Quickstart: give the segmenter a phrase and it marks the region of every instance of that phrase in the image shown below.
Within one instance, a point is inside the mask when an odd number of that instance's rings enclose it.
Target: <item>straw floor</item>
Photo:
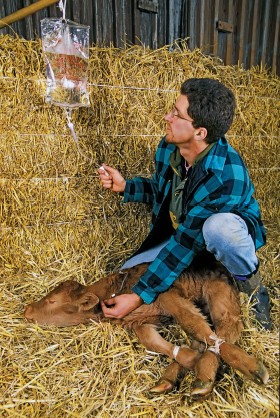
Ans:
[[[257,418],[278,417],[278,330],[279,240],[279,142],[278,137],[280,80],[261,67],[246,71],[241,67],[226,67],[213,58],[203,56],[200,50],[189,51],[185,45],[170,51],[168,47],[153,51],[139,46],[123,49],[91,47],[89,67],[89,83],[91,107],[73,110],[73,120],[79,140],[80,151],[70,135],[63,109],[44,103],[45,77],[40,41],[29,42],[7,36],[0,36],[0,268],[0,335],[1,357],[0,392],[0,417],[39,417],[80,417],[210,418],[236,417]],[[126,176],[152,175],[154,151],[165,129],[163,116],[173,104],[182,81],[197,76],[218,78],[233,90],[237,98],[237,113],[228,139],[243,155],[255,185],[268,234],[268,243],[259,253],[262,274],[271,296],[274,328],[271,332],[259,331],[250,310],[250,300],[242,294],[242,309],[245,326],[240,345],[263,361],[271,373],[267,386],[261,388],[230,369],[216,385],[213,395],[202,403],[192,402],[189,396],[194,374],[189,373],[178,390],[170,394],[150,397],[148,390],[158,380],[169,360],[162,356],[146,352],[131,333],[119,327],[106,323],[60,329],[29,324],[24,321],[23,310],[26,304],[41,297],[59,283],[70,278],[89,284],[120,265],[139,245],[148,231],[150,208],[139,205],[123,205],[120,198],[101,189],[95,169],[103,162],[114,165]],[[181,343],[189,340],[176,325],[162,331],[168,339]]]

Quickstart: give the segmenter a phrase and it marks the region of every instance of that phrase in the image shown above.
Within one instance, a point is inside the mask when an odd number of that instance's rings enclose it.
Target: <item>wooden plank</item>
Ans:
[[[57,4],[53,5],[48,8],[48,16],[50,17],[57,18],[55,17],[60,17],[61,15],[60,9],[59,8]]]
[[[231,0],[229,3],[228,14],[228,18],[229,24],[230,24],[232,29],[230,33],[227,33],[226,46],[226,52],[225,63],[226,65],[230,65],[232,62],[232,51],[233,37],[233,33],[234,27],[232,19],[233,13],[233,4]]]
[[[200,47],[205,54],[212,55],[213,45],[214,31],[216,31],[216,25],[214,20],[215,12],[215,5],[214,0],[205,0],[200,5],[200,37],[199,35],[200,43]]]
[[[152,14],[151,15],[151,19],[152,23],[151,26],[152,30],[151,37],[151,43],[150,47],[153,49],[157,49],[158,47],[158,41],[157,37],[158,29],[157,22],[158,24],[158,14],[154,13]]]
[[[3,9],[3,16],[1,20],[2,20],[9,15],[17,11],[18,9],[18,4],[17,0],[11,0],[8,2],[4,2]],[[1,33],[13,34],[13,30],[16,30],[15,24],[12,24],[8,26],[4,25],[5,26],[1,27],[0,28]]]
[[[37,38],[40,37],[41,37],[41,21],[42,19],[50,17],[50,13],[48,8],[45,8],[38,11],[32,16],[33,24],[33,36]],[[63,15],[61,13],[58,8],[59,13],[59,17]]]
[[[138,2],[137,7],[142,11],[154,13],[158,13],[158,1],[156,0],[138,0]]]
[[[27,39],[32,39],[34,35],[33,21],[32,16],[27,16],[25,19],[25,32],[23,36]],[[31,0],[23,0],[23,6],[26,7],[30,5],[31,4]]]
[[[214,21],[213,40],[213,46],[212,51],[214,56],[218,56],[218,36],[218,32],[216,28],[216,22],[218,21],[219,17],[219,0],[214,0]]]
[[[178,38],[182,38],[181,25],[182,6],[182,1],[180,0],[174,0],[174,16],[173,14],[174,22],[174,40],[177,40]]]
[[[261,64],[264,65],[265,65],[266,61],[266,57],[269,50],[268,35],[269,27],[270,19],[269,21],[269,16],[271,8],[271,0],[266,0],[265,5],[264,17],[263,34],[262,43]]]
[[[189,4],[189,32],[188,32],[190,37],[189,42],[190,49],[194,49],[196,46],[196,41],[197,41],[195,32],[196,26],[196,3],[192,1],[190,1]]]
[[[13,31],[10,31],[10,33],[14,35],[14,32],[18,34],[20,36],[24,36],[24,28],[23,23],[21,20],[11,19],[14,21],[9,23]],[[12,2],[13,6],[13,12],[11,16],[18,13],[23,7],[23,1],[21,0],[15,0]],[[7,17],[3,19],[2,22],[9,18],[9,16],[5,16]],[[1,24],[0,26],[1,28]]]
[[[124,21],[124,27],[123,31],[125,39],[125,43],[127,43],[131,45],[133,42],[133,2],[130,0],[122,0],[122,13]],[[117,4],[118,0],[116,0]]]
[[[174,33],[174,28],[175,24],[173,16],[174,12],[174,2],[170,1],[168,3],[168,12],[167,16],[168,22],[167,26],[168,28],[168,45],[173,44],[174,40],[175,40]]]
[[[168,2],[168,18],[167,22],[168,34],[168,44],[172,44],[176,40],[180,38],[182,38],[183,35],[181,29],[182,4],[182,0],[173,0]]]
[[[152,43],[152,16],[153,14],[143,11],[140,10],[140,16],[141,20],[140,29],[140,39],[141,43],[147,47],[151,47]]]
[[[123,47],[126,43],[126,13],[130,14],[130,10],[128,8],[128,11],[126,7],[130,5],[124,0],[117,0],[119,1],[114,1],[113,5],[114,25],[113,24],[114,30],[114,45],[118,47]]]
[[[72,1],[70,4],[72,5],[71,12],[71,20],[75,21],[77,23],[82,23],[81,21],[81,17],[82,5],[80,1],[81,0],[72,0]]]
[[[218,22],[221,21],[226,22],[228,18],[228,1],[226,0],[220,0],[219,3],[219,18],[217,22],[216,23],[216,31],[218,31],[218,48],[217,55],[221,58],[223,62],[225,62],[226,56],[226,48],[227,34],[218,30]]]
[[[208,0],[204,2],[204,15],[202,19],[201,24],[204,30],[203,29],[203,34],[201,46],[203,50],[204,53],[212,55],[213,41],[214,32],[216,28],[214,20],[215,9],[214,4],[214,0]]]
[[[108,0],[104,3],[103,1],[102,15],[102,19],[103,35],[104,43],[105,45],[109,45],[114,42],[114,34],[113,23],[114,19],[113,12],[113,1],[115,0]]]
[[[280,53],[279,48],[280,50],[279,43],[279,37],[280,13],[280,2],[278,2],[277,7],[276,17],[275,32],[273,46],[273,52],[272,65],[272,69],[273,73],[277,73],[277,57],[279,61],[279,57]]]
[[[204,40],[205,22],[204,17],[205,19],[205,0],[201,0],[199,4],[200,8],[199,19],[199,37],[198,46],[201,48],[203,48]]]
[[[160,1],[158,10],[157,19],[157,35],[158,47],[161,47],[167,44],[168,44],[167,33],[167,7],[168,5],[166,1]]]
[[[137,44],[141,44],[141,12],[138,8],[137,5],[137,1],[139,0],[133,0],[133,11],[134,9],[133,18],[133,26],[134,38],[134,42],[137,46]]]
[[[81,16],[81,23],[85,24],[90,26],[89,38],[90,46],[93,42],[93,7],[92,0],[85,0],[82,2],[83,6]]]
[[[108,42],[107,31],[107,27],[111,25],[111,21],[109,17],[107,18],[106,11],[108,10],[103,8],[104,3],[103,0],[94,0],[94,25],[95,31],[94,31],[96,35],[95,42],[99,45],[109,45],[105,43]]]
[[[96,44],[98,44],[97,40],[98,32],[98,23],[97,12],[98,14],[97,7],[97,0],[92,0],[92,31],[91,29],[92,35],[92,42]]]
[[[257,34],[259,33],[257,29],[259,26],[259,14],[260,6],[259,4],[260,0],[255,0],[254,5],[253,15],[252,28],[251,43],[250,62],[250,66],[255,65],[256,63],[256,57],[257,39]]]
[[[0,20],[9,14],[9,13],[6,12],[5,5],[3,2],[0,2]],[[2,28],[1,30],[0,28],[0,34],[5,34],[7,33],[7,29],[6,28]]]
[[[217,25],[217,29],[219,32],[232,33],[233,31],[233,25],[231,23],[219,20],[218,19]]]
[[[241,64],[243,63],[243,59],[244,41],[244,30],[246,18],[245,12],[246,10],[246,0],[241,0],[241,6],[240,19],[238,23],[238,34],[239,32],[238,41],[238,45],[239,49],[238,56],[238,63]]]

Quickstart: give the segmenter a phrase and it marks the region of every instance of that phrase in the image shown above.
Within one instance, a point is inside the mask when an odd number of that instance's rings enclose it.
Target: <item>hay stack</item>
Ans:
[[[238,104],[236,118],[227,138],[244,156],[254,182],[268,232],[268,245],[260,251],[261,267],[265,283],[269,288],[273,304],[273,321],[277,326],[277,227],[279,223],[279,168],[278,131],[280,82],[265,69],[256,68],[246,71],[239,67],[226,67],[213,59],[202,55],[200,50],[189,51],[185,45],[170,52],[168,47],[153,51],[137,46],[124,49],[91,47],[89,72],[91,107],[75,110],[73,116],[82,154],[78,150],[68,130],[63,109],[44,103],[44,69],[40,43],[2,36],[0,40],[0,81],[1,85],[0,132],[0,229],[1,325],[0,332],[2,368],[0,380],[1,394],[0,416],[11,417],[179,417],[278,417],[277,364],[278,343],[277,332],[259,332],[250,313],[250,301],[243,297],[243,314],[246,327],[240,343],[249,352],[260,357],[270,370],[271,378],[266,388],[260,388],[231,371],[219,382],[212,397],[202,404],[191,403],[188,395],[193,377],[190,373],[178,391],[168,395],[149,398],[147,391],[159,377],[168,360],[160,356],[147,353],[127,331],[109,324],[95,324],[67,329],[45,328],[23,322],[22,312],[25,305],[47,292],[57,284],[71,277],[84,283],[90,283],[121,264],[141,242],[148,230],[149,208],[138,205],[122,205],[119,197],[101,189],[96,173],[97,166],[103,161],[118,167],[125,176],[152,175],[154,151],[164,131],[163,116],[175,101],[182,80],[194,76],[211,77],[221,80],[235,92]],[[164,331],[168,338],[183,342],[187,338],[176,326]]]

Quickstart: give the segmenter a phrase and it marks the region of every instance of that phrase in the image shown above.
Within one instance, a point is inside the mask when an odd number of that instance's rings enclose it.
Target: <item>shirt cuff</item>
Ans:
[[[153,302],[154,302],[158,295],[159,294],[153,291],[153,290],[149,288],[149,291],[145,290],[143,290],[142,286],[140,286],[137,284],[136,283],[132,289],[132,291],[138,295],[146,304],[150,304]]]

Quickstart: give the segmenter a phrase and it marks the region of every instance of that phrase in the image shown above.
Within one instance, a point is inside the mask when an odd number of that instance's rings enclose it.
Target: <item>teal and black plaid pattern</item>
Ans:
[[[236,213],[244,219],[254,240],[256,250],[265,244],[265,230],[260,218],[259,206],[253,196],[254,188],[249,176],[248,171],[241,157],[229,144],[225,138],[220,138],[205,157],[194,165],[190,178],[186,185],[183,198],[183,206],[184,220],[174,232],[169,241],[134,287],[133,290],[148,304],[154,301],[159,294],[167,290],[178,276],[190,265],[194,257],[202,251],[205,247],[202,229],[205,220],[214,213]],[[152,231],[158,219],[157,217],[164,202],[168,195],[171,185],[172,170],[169,164],[170,155],[175,151],[176,146],[166,143],[164,137],[160,143],[155,156],[155,175],[150,179],[139,177],[127,181],[124,197],[124,202],[141,202],[153,204],[153,210],[151,227]]]

